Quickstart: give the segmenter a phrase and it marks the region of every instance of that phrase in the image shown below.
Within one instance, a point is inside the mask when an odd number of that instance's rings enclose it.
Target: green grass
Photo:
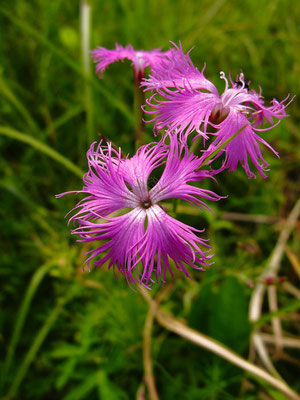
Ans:
[[[91,141],[99,140],[101,134],[109,138],[126,152],[133,153],[133,74],[129,61],[109,66],[102,79],[83,70],[80,40],[80,3],[71,1],[14,0],[0,7],[0,195],[1,262],[0,331],[2,380],[0,397],[30,399],[135,399],[138,391],[143,391],[142,331],[148,308],[138,293],[131,291],[122,279],[115,280],[111,271],[93,269],[92,273],[81,273],[86,247],[71,237],[64,216],[77,202],[75,195],[55,200],[55,194],[81,188],[81,174],[87,167],[85,154]],[[91,1],[91,47],[102,46],[113,48],[115,42],[145,49],[168,48],[170,40],[181,43],[185,51],[195,45],[191,58],[200,69],[206,62],[206,74],[222,91],[224,83],[219,77],[220,69],[235,76],[242,69],[253,88],[262,87],[265,98],[282,100],[288,93],[298,94],[300,86],[299,30],[300,4],[297,0],[235,0],[231,1],[135,0]],[[221,214],[226,211],[285,218],[299,195],[299,100],[297,96],[288,110],[290,117],[264,136],[281,155],[278,161],[267,149],[263,152],[271,166],[267,179],[248,180],[243,170],[219,175],[218,184],[208,182],[207,187],[228,198],[213,205],[214,216],[205,212],[195,216],[185,212],[178,214],[181,221],[205,228],[214,249],[214,263],[207,272],[193,273],[194,282],[178,276],[175,289],[165,301],[165,307],[177,316],[186,319],[190,325],[226,344],[247,358],[251,328],[247,321],[247,307],[252,290],[246,282],[255,282],[274,247],[282,224],[263,224],[224,220]],[[242,383],[246,376],[243,371],[167,332],[155,324],[153,331],[153,358],[157,387],[161,399],[256,399],[262,389],[278,400],[281,394],[251,380],[252,386],[244,393]],[[293,317],[298,303],[278,285],[279,313],[285,335],[299,336],[299,327]],[[276,357],[270,347],[270,353],[279,372],[295,390],[300,390],[294,361]],[[292,285],[298,285],[298,278],[289,260],[285,255],[280,272]],[[289,248],[296,253],[300,235],[294,232],[289,241]],[[269,329],[271,315],[266,314],[260,321],[263,329]],[[286,349],[285,353],[296,359],[298,351]],[[147,139],[153,141],[152,128],[148,124]]]

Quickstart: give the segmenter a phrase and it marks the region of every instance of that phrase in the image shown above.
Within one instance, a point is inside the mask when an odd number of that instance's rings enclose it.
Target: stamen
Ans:
[[[226,77],[224,72],[222,70],[220,73],[220,78],[224,80],[225,80],[225,93],[228,89],[228,81]]]
[[[245,81],[244,74],[241,72],[239,76],[239,82],[241,82],[242,86],[241,85],[241,89],[244,89],[245,87]]]
[[[239,80],[236,82],[236,86],[228,90],[228,82],[223,71],[221,71],[220,74],[220,78],[225,80],[226,82],[226,87],[224,92],[221,97],[222,102],[224,107],[226,107],[230,106],[230,102],[240,93],[243,92],[246,87],[245,78],[244,79],[244,74],[241,72],[238,77]],[[235,106],[236,110],[238,106],[240,110],[241,111],[248,108],[247,107],[240,104]],[[229,93],[225,93],[227,92],[227,89]]]

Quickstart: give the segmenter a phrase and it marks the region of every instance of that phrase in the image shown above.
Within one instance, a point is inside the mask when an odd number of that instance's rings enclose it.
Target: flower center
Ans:
[[[228,115],[230,110],[229,107],[224,107],[222,103],[219,103],[215,105],[212,110],[209,119],[209,121],[214,124],[217,125],[224,121]]]
[[[143,201],[140,202],[140,204],[143,209],[147,209],[151,207],[152,205],[152,201],[149,199],[151,198],[147,199]]]

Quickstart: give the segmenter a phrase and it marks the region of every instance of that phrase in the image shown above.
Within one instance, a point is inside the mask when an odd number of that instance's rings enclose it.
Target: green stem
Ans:
[[[31,346],[22,363],[16,373],[14,379],[8,392],[7,399],[15,397],[19,387],[23,380],[30,366],[48,334],[51,329],[56,321],[59,315],[63,310],[64,305],[74,296],[74,291],[71,291],[68,296],[61,300],[57,305],[52,311],[46,320],[44,324],[36,336]]]
[[[81,105],[79,106],[75,106],[71,108],[69,107],[67,111],[62,115],[48,125],[45,131],[44,131],[46,136],[47,136],[70,120],[78,115],[83,111],[83,107]]]
[[[6,358],[4,364],[2,374],[2,388],[10,368],[15,351],[17,345],[20,337],[21,332],[23,328],[26,317],[33,298],[40,284],[44,277],[48,272],[56,263],[52,262],[42,265],[34,274],[32,278],[24,298],[21,305],[16,321],[13,333],[9,344]]]
[[[88,1],[83,0],[81,3],[80,13],[81,33],[81,45],[83,65],[84,72],[85,78],[84,82],[85,100],[85,107],[87,127],[87,136],[88,148],[92,142],[94,138],[94,123],[93,100],[93,93],[91,85],[89,84],[89,80],[91,76],[90,59],[90,51],[91,11],[91,6],[86,2]]]
[[[267,322],[271,321],[274,317],[285,315],[294,311],[296,311],[300,309],[300,299],[296,299],[298,300],[291,301],[288,305],[277,310],[269,313],[261,317],[256,321],[252,324],[256,327],[262,326],[263,325]]]
[[[234,134],[228,139],[223,143],[216,148],[210,155],[206,157],[199,167],[196,169],[198,170],[204,166],[212,159],[222,150],[226,147],[225,146],[233,140],[246,128],[248,124],[246,124],[241,128]]]
[[[135,143],[135,150],[137,150],[141,145],[145,144],[145,124],[143,120],[143,111],[141,107],[145,101],[144,91],[140,87],[141,81],[143,77],[143,72],[138,72],[134,71],[135,78],[134,91],[134,121]]]
[[[16,110],[20,113],[30,129],[33,131],[37,132],[39,129],[37,125],[26,108],[24,106],[19,100],[16,96],[7,85],[2,77],[0,72],[0,92],[15,106]]]
[[[0,13],[10,20],[10,21],[24,32],[28,33],[30,35],[45,46],[51,51],[67,65],[82,77],[83,73],[81,66],[74,62],[71,58],[67,56],[65,52],[59,48],[51,41],[46,38],[24,21],[8,12],[5,8],[0,8]],[[92,76],[87,79],[89,84],[93,85],[97,91],[101,93],[112,105],[119,109],[127,120],[132,123],[132,115],[126,104],[122,102],[109,90],[104,87],[103,84],[96,80]]]
[[[4,135],[11,138],[21,141],[28,144],[39,151],[47,155],[64,166],[71,171],[81,179],[83,175],[83,171],[69,160],[53,149],[47,145],[34,138],[33,137],[17,131],[11,128],[7,127],[0,126],[0,134]]]

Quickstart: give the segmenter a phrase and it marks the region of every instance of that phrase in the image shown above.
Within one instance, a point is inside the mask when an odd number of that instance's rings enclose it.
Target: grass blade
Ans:
[[[56,151],[49,146],[41,142],[33,137],[23,133],[17,131],[11,128],[7,127],[0,126],[0,134],[4,135],[11,138],[21,141],[28,144],[39,151],[47,155],[64,166],[71,171],[81,179],[83,175],[83,171],[72,162]]]

